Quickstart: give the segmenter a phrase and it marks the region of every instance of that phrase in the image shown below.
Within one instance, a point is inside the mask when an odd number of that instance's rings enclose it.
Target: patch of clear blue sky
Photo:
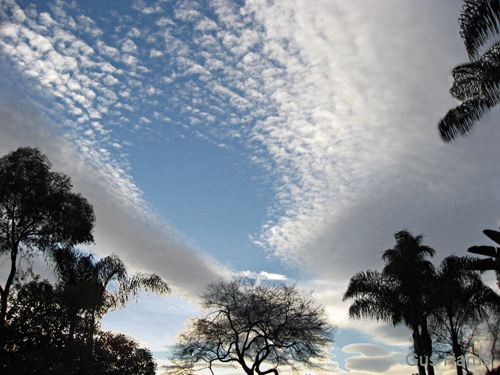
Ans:
[[[204,139],[189,134],[184,138],[175,138],[161,142],[145,142],[135,145],[129,159],[132,174],[139,187],[144,190],[147,201],[176,228],[194,242],[195,246],[210,254],[219,261],[235,270],[269,271],[263,250],[252,243],[248,236],[258,233],[266,216],[269,203],[270,189],[263,181],[262,171],[256,166],[251,166],[237,150],[218,147]]]

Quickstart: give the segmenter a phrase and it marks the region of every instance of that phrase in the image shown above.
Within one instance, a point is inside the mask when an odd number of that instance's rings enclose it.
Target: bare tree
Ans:
[[[320,368],[327,360],[329,351],[333,342],[333,328],[326,319],[323,307],[317,304],[310,294],[306,295],[297,289],[295,285],[266,285],[247,282],[242,279],[235,279],[231,281],[220,281],[209,285],[202,297],[202,307],[209,311],[205,316],[192,319],[185,330],[180,333],[172,354],[173,370],[178,373],[189,374],[202,369],[208,369],[213,373],[214,366],[218,363],[240,366],[247,375],[257,374],[261,375],[270,374],[278,375],[278,367],[289,366],[294,370],[298,370],[298,364],[311,368]]]
[[[489,308],[489,311],[480,324],[476,328],[476,332],[470,346],[469,350],[471,354],[477,357],[477,363],[482,365],[486,368],[487,374],[492,373],[500,358],[500,311],[498,307]]]

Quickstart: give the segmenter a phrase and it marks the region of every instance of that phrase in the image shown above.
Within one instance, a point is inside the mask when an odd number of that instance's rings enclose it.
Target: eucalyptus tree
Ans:
[[[32,148],[20,148],[0,158],[0,256],[6,256],[9,268],[4,285],[0,285],[0,329],[5,325],[5,320],[11,288],[18,272],[18,265],[21,257],[28,252],[53,250],[58,248],[93,243],[92,232],[95,220],[93,208],[84,197],[71,191],[72,187],[69,177],[64,174],[50,171],[51,165],[46,156],[42,155],[38,149]]]
[[[207,369],[213,373],[213,368],[218,364],[237,365],[248,375],[262,375],[271,374],[278,375],[279,368],[288,366],[295,370],[301,365],[311,368],[322,368],[321,364],[327,360],[333,337],[333,328],[326,319],[323,307],[317,304],[311,295],[304,294],[293,285],[266,285],[246,282],[241,278],[230,281],[221,281],[208,285],[206,291],[202,296],[202,307],[208,311],[204,316],[191,319],[186,329],[180,333],[172,354],[173,370],[181,374],[191,374],[196,371]]]
[[[447,142],[454,140],[459,135],[464,135],[470,132],[475,123],[489,110],[499,104],[500,100],[500,43],[494,45],[481,56],[481,51],[488,39],[499,32],[500,12],[500,4],[498,0],[466,0],[459,19],[460,33],[469,56],[470,62],[456,67],[452,73],[455,82],[450,90],[451,95],[463,103],[449,111],[439,124],[439,129],[442,139]]]
[[[456,362],[457,374],[462,375],[467,364],[464,357],[470,344],[466,328],[471,325],[476,325],[487,315],[488,307],[498,305],[500,301],[500,297],[490,288],[483,283],[479,272],[470,269],[470,265],[476,263],[476,259],[469,257],[460,257],[452,255],[442,261],[437,271],[433,292],[436,306],[432,314],[432,319],[436,329],[435,333],[443,341],[450,346]]]
[[[430,358],[432,354],[432,342],[428,327],[428,319],[433,307],[433,301],[430,295],[431,287],[435,272],[433,265],[427,258],[433,256],[436,252],[431,248],[422,244],[423,236],[413,236],[409,231],[403,230],[395,234],[396,244],[394,248],[385,251],[382,258],[385,264],[382,272],[369,270],[355,274],[350,280],[347,290],[344,294],[343,300],[354,299],[349,309],[349,317],[354,318],[373,318],[391,323],[395,326],[402,324],[411,329],[419,374],[425,375],[425,365],[430,375],[434,374],[433,364]]]

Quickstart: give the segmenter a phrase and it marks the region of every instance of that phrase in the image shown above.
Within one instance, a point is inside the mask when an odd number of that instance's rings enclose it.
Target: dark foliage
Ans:
[[[459,135],[465,135],[470,132],[475,123],[482,118],[486,112],[500,103],[500,44],[496,44],[485,54],[478,60],[472,63],[459,66],[453,70],[454,83],[449,92],[456,98],[464,103],[449,111],[439,124],[439,130],[442,138],[447,142],[451,141]]]
[[[461,30],[460,34],[463,40],[471,61],[479,58],[479,48],[492,36],[499,32],[500,10],[500,2],[497,0],[466,0],[459,20]]]
[[[61,247],[69,247],[83,243],[89,243],[93,241],[92,230],[95,222],[95,218],[92,206],[79,194],[71,192],[72,185],[69,178],[63,174],[50,171],[51,165],[47,158],[36,149],[30,148],[21,148],[5,156],[0,159],[0,254],[8,257],[10,261],[10,271],[4,286],[0,286],[1,307],[0,312],[0,329],[4,324],[10,289],[16,277],[19,258],[23,253],[36,250],[45,251]]]
[[[75,328],[70,340],[70,316],[61,291],[51,285],[47,280],[42,281],[33,281],[16,287],[15,299],[7,317],[5,345],[1,354],[0,373],[25,375],[32,374],[103,374],[107,375],[130,374],[154,375],[156,365],[149,350],[140,348],[137,344],[127,339],[122,335],[116,335],[96,330],[92,349],[87,342],[88,327],[83,316],[78,315]]]
[[[92,255],[82,253],[74,247],[78,244],[93,242],[92,231],[95,219],[93,208],[81,195],[71,192],[70,179],[65,175],[50,171],[51,165],[47,158],[36,149],[22,148],[0,158],[0,255],[8,256],[5,261],[10,261],[10,271],[4,286],[0,286],[1,302],[0,325],[0,374],[133,374],[154,375],[156,366],[150,351],[140,347],[122,335],[113,335],[99,329],[100,318],[110,309],[123,307],[132,299],[138,299],[143,292],[165,294],[170,292],[168,285],[156,275],[138,273],[128,277],[124,263],[114,254],[96,261]],[[55,285],[36,279],[25,283],[26,271],[19,267],[21,257],[32,255],[38,251],[50,259],[58,281]],[[107,288],[110,282],[116,282],[116,291],[110,292]]]
[[[457,374],[462,375],[467,368],[460,365],[459,358],[466,353],[470,345],[470,338],[465,336],[467,326],[477,326],[483,317],[487,317],[488,307],[500,305],[500,297],[490,288],[483,283],[479,272],[470,269],[470,265],[478,260],[470,257],[460,257],[452,255],[445,258],[438,268],[435,280],[435,286],[430,292],[435,302],[432,317],[435,338],[444,345],[446,354],[452,353],[457,362]]]
[[[439,123],[439,131],[443,140],[448,143],[459,136],[468,134],[477,121],[489,110],[499,104],[500,100],[500,44],[493,45],[486,53],[481,56],[479,50],[489,38],[499,32],[500,4],[499,0],[466,0],[459,21],[461,32],[471,63],[456,67],[453,71],[454,84],[450,91],[451,95],[463,103],[450,111]]]
[[[429,358],[432,354],[432,343],[428,329],[428,318],[433,308],[433,302],[428,293],[431,289],[435,271],[433,266],[426,258],[434,255],[435,251],[431,248],[422,244],[423,236],[413,236],[409,231],[403,230],[395,234],[396,243],[395,247],[384,252],[383,259],[386,264],[382,272],[372,271],[360,272],[353,276],[343,297],[344,300],[350,299],[354,300],[349,309],[350,318],[360,318],[369,317],[388,322],[396,325],[403,324],[412,330],[415,354],[422,358]],[[425,368],[419,364],[419,374],[425,374]],[[429,375],[434,373],[433,366],[428,366]],[[430,363],[425,360],[419,363]]]

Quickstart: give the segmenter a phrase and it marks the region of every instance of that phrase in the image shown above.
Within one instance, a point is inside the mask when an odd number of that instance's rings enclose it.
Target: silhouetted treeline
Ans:
[[[71,191],[72,187],[69,177],[63,174],[50,171],[51,165],[47,158],[34,148],[21,148],[0,159],[0,253],[3,263],[9,267],[0,289],[1,304],[0,317],[0,372],[7,374],[134,374],[154,375],[156,366],[151,353],[148,349],[143,349],[123,335],[116,335],[100,330],[100,320],[108,310],[125,307],[131,298],[137,299],[144,291],[165,294],[170,292],[169,286],[156,275],[139,273],[129,276],[122,261],[115,254],[97,260],[91,255],[78,250],[75,246],[94,242],[92,232],[95,220],[93,208],[84,197]],[[53,285],[33,274],[30,261],[37,255],[42,255],[54,273],[56,281]],[[113,293],[107,289],[112,282],[115,287]]]
[[[460,257],[453,255],[446,257],[436,269],[429,259],[435,254],[435,250],[423,244],[423,236],[413,236],[409,231],[404,230],[395,234],[396,243],[395,247],[384,252],[382,258],[385,264],[382,272],[370,270],[358,273],[352,277],[343,300],[350,299],[354,300],[349,310],[350,318],[373,318],[397,325],[406,325],[412,333],[414,356],[408,357],[408,364],[417,366],[420,375],[434,375],[434,365],[445,359],[456,361],[457,375],[468,374],[479,366],[484,366],[483,370],[493,371],[495,360],[500,359],[500,331],[498,327],[500,319],[500,296],[482,282],[479,272],[471,269],[476,259],[469,257]]]

